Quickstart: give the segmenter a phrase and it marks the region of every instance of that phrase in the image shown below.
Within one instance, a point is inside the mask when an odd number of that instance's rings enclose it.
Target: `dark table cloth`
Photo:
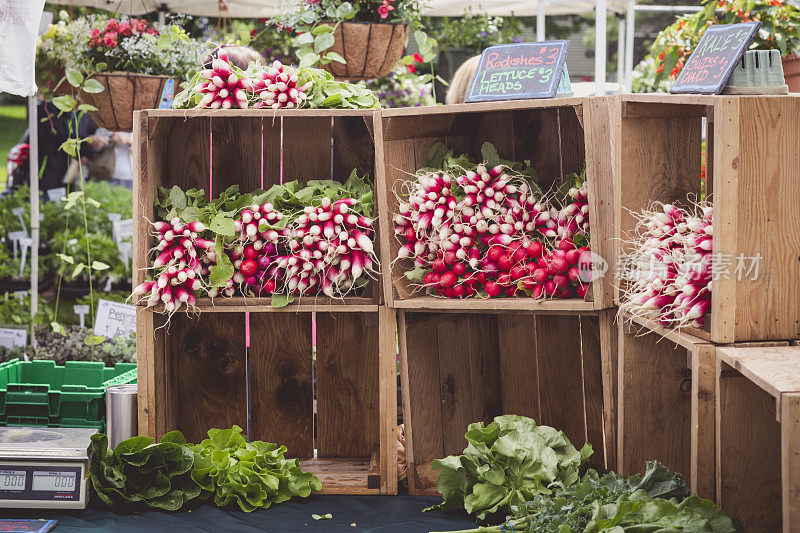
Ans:
[[[422,496],[357,496],[317,495],[304,500],[284,502],[266,510],[248,513],[230,509],[221,510],[211,505],[202,505],[190,511],[177,513],[148,512],[135,515],[118,514],[94,505],[83,511],[18,511],[0,510],[0,516],[10,518],[51,518],[59,521],[55,533],[102,532],[126,533],[187,532],[191,531],[252,533],[260,532],[354,532],[409,533],[466,529],[477,527],[463,511],[445,513],[438,511],[422,513],[422,509],[441,501],[440,497]],[[333,515],[331,520],[313,520],[312,514],[324,515],[328,513]]]

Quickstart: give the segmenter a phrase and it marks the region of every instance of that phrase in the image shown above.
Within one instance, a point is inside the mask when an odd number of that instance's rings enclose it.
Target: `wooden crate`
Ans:
[[[453,454],[460,454],[467,445],[464,435],[469,424],[478,421],[488,422],[499,414],[516,414],[531,417],[539,423],[561,429],[578,449],[588,440],[596,451],[590,461],[614,468],[615,444],[612,406],[604,394],[612,388],[611,362],[616,358],[616,338],[612,311],[606,310],[575,314],[423,312],[400,310],[398,325],[409,490],[411,494],[436,493],[436,472],[431,470],[431,460]]]
[[[607,277],[593,281],[591,291],[593,301],[571,300],[537,301],[527,298],[468,299],[460,301],[414,294],[403,273],[409,265],[399,261],[395,262],[400,245],[393,232],[392,218],[399,206],[394,191],[401,180],[405,180],[427,161],[428,150],[435,142],[443,142],[457,153],[468,153],[479,161],[483,142],[493,142],[501,157],[517,161],[530,160],[544,189],[573,172],[581,172],[586,165],[590,202],[591,248],[612,263],[612,197],[608,100],[601,98],[560,98],[554,99],[447,105],[424,109],[412,108],[383,110],[375,129],[377,191],[382,220],[380,226],[381,262],[388,277],[384,285],[384,299],[390,307],[419,310],[528,311],[588,311],[607,308],[612,305],[612,290]]]
[[[245,332],[245,313],[206,309],[196,318],[177,313],[166,328],[162,314],[148,309],[138,310],[137,323],[139,434],[156,437],[179,428],[190,442],[200,442],[210,427],[226,428],[236,424],[249,431],[252,438],[287,445],[288,456],[301,458],[303,467],[317,474],[323,482],[323,493],[370,494],[396,494],[396,390],[395,311],[375,305],[371,311],[317,311],[316,364],[312,359],[312,312],[270,310],[249,313],[251,345],[246,359]],[[246,387],[248,368],[251,382],[249,399]]]
[[[715,493],[715,390],[714,379],[718,352],[725,346],[714,344],[680,331],[664,328],[649,320],[625,316],[621,318],[619,325],[618,443],[617,447],[619,472],[626,475],[644,471],[646,460],[657,459],[674,471],[681,473],[688,482],[692,492],[713,500]],[[738,346],[788,346],[787,341],[768,341],[757,343],[743,343]]]
[[[140,307],[137,313],[137,346],[139,378],[139,433],[157,438],[173,429],[181,429],[190,441],[200,441],[209,428],[237,425],[250,430],[251,438],[286,444],[289,456],[301,458],[303,466],[319,476],[327,493],[391,494],[396,492],[396,352],[394,312],[380,305],[380,283],[371,283],[364,295],[337,300],[321,297],[304,299],[281,309],[271,308],[269,298],[198,298],[199,316],[175,315],[166,329],[161,313]],[[143,282],[150,243],[148,220],[153,220],[157,187],[203,188],[214,196],[236,183],[244,193],[285,181],[348,177],[353,168],[374,176],[373,111],[319,110],[266,111],[148,110],[135,113],[134,141],[135,283]],[[312,317],[315,313],[318,330],[316,366],[312,361]],[[247,360],[245,342],[246,312],[250,319],[251,344]],[[246,387],[248,367],[251,385],[249,398]]]
[[[134,207],[133,278],[134,286],[144,281],[148,262],[147,250],[152,246],[150,221],[155,219],[154,201],[159,187],[201,188],[214,197],[235,183],[243,193],[269,187],[282,181],[320,179],[346,180],[354,168],[375,178],[375,157],[373,135],[375,110],[301,110],[273,111],[249,110],[148,110],[136,112],[134,123]],[[303,299],[304,304],[290,304],[291,309],[322,310],[344,306],[380,304],[381,292],[379,282],[370,282],[363,295],[338,299],[323,297]],[[270,298],[217,298],[213,306],[240,309],[263,310],[269,306]],[[212,305],[208,298],[198,298],[198,306],[204,310]]]
[[[672,470],[683,474],[693,492],[705,498],[714,498],[714,387],[715,345],[679,331],[667,330],[650,321],[625,317],[620,321],[618,346],[619,360],[618,430],[617,463],[620,473],[626,475],[644,471],[646,461],[657,459]]]
[[[748,532],[772,532],[781,530],[786,533],[800,531],[800,348],[796,346],[764,348],[730,346],[717,349],[716,386],[717,503],[723,510],[741,521]]]
[[[792,339],[800,337],[800,302],[790,290],[800,278],[800,171],[800,130],[796,127],[800,113],[800,96],[717,96],[634,94],[609,98],[613,120],[612,137],[617,236],[624,235],[634,227],[635,222],[629,211],[640,211],[653,201],[676,202],[701,191],[701,142],[704,118],[707,124],[708,161],[706,174],[709,192],[713,193],[714,221],[714,253],[731,259],[730,275],[714,281],[710,316],[705,330],[685,328],[690,334],[716,343]],[[760,256],[758,278],[737,280],[735,270],[738,259]]]

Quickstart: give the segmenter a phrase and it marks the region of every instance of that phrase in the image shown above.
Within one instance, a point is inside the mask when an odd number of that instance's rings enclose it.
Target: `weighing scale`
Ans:
[[[87,502],[87,484],[89,473],[89,460],[88,451],[91,435],[97,433],[97,429],[75,428],[55,428],[13,427],[0,429],[0,508],[34,508],[85,509]]]

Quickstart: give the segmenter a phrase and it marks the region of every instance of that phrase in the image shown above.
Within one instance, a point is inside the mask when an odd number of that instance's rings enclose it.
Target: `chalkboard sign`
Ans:
[[[562,73],[570,42],[562,40],[531,43],[516,43],[492,46],[484,50],[465,102],[476,102],[519,99],[550,98],[555,96]]]
[[[724,89],[731,74],[737,63],[749,46],[761,25],[760,21],[726,25],[712,25],[706,30],[697,46],[692,53],[669,92],[676,93],[720,94]]]

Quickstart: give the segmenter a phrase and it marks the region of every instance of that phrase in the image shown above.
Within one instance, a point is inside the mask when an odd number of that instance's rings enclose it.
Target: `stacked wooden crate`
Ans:
[[[505,413],[529,416],[539,423],[561,428],[577,447],[588,440],[596,450],[592,461],[613,466],[615,438],[613,416],[613,362],[616,356],[611,287],[606,277],[593,282],[590,302],[578,299],[537,301],[527,297],[448,299],[414,293],[403,273],[410,265],[395,260],[400,244],[394,236],[391,221],[398,208],[397,187],[426,162],[429,148],[439,141],[458,154],[465,153],[480,161],[482,143],[492,142],[502,158],[517,161],[530,160],[544,189],[586,167],[589,191],[591,250],[611,260],[612,200],[608,107],[606,99],[557,99],[444,106],[424,109],[383,110],[376,132],[378,197],[381,220],[381,261],[384,271],[384,298],[388,306],[398,309],[401,376],[410,492],[417,494],[435,491],[436,472],[430,471],[431,460],[464,451],[466,425]]]
[[[323,492],[390,494],[396,492],[396,353],[394,312],[380,305],[380,283],[374,281],[363,296],[338,299],[308,297],[282,308],[272,308],[269,298],[198,298],[199,316],[175,314],[166,328],[164,314],[141,306],[136,314],[139,381],[139,434],[158,437],[174,429],[181,429],[189,441],[199,442],[211,427],[226,428],[235,423],[249,431],[251,438],[286,444],[289,456],[301,458],[304,467],[316,473],[323,482]],[[134,268],[136,284],[144,280],[151,240],[150,229],[158,187],[201,188],[214,197],[235,183],[243,193],[271,186],[284,180],[345,179],[353,169],[374,176],[373,111],[320,110],[264,111],[249,110],[224,112],[153,110],[135,114],[135,213]],[[316,363],[312,351],[312,317],[316,314]],[[246,347],[246,325],[249,321],[251,343]],[[248,367],[250,376],[249,398],[246,386]]]
[[[730,465],[729,433],[713,425],[720,416],[720,358],[723,353],[735,360],[737,353],[769,352],[800,337],[800,300],[796,297],[800,281],[800,135],[797,125],[800,114],[800,96],[715,96],[625,95],[610,100],[614,125],[612,129],[617,237],[625,236],[636,225],[631,212],[642,210],[653,201],[672,203],[701,194],[701,145],[704,130],[707,150],[706,191],[714,209],[714,257],[757,261],[758,274],[743,277],[732,274],[714,279],[710,312],[705,318],[706,329],[689,328],[669,332],[651,322],[624,316],[619,325],[619,397],[618,462],[621,473],[629,474],[643,469],[645,459],[659,459],[672,469],[687,473],[692,489],[704,497],[716,498],[726,512],[743,519],[748,530],[774,530],[760,527],[774,516],[780,516],[780,498],[751,510],[743,493],[729,498],[726,465]],[[797,498],[784,497],[784,505],[797,505]],[[784,531],[800,527],[784,519]],[[626,253],[622,243],[618,253]]]

